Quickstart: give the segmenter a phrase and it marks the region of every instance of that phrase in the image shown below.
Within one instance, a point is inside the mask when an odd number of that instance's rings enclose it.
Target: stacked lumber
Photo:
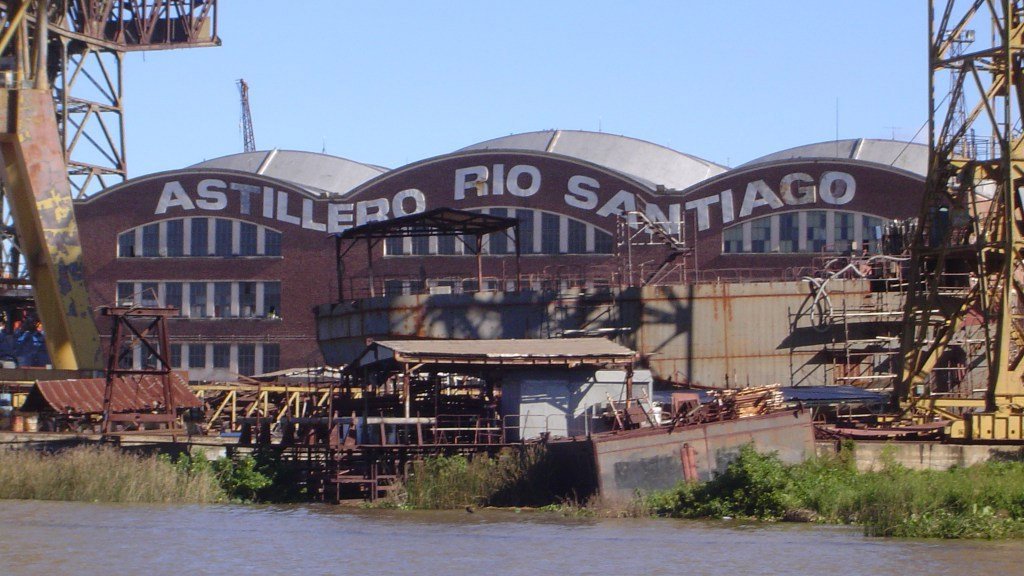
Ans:
[[[767,414],[782,408],[784,401],[780,383],[771,385],[734,390],[723,390],[718,393],[723,405],[738,418],[742,418]]]

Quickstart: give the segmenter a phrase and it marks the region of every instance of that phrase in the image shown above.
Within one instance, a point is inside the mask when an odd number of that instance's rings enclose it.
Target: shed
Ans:
[[[634,382],[643,386],[644,393],[650,398],[651,374],[646,370],[634,371],[635,352],[605,338],[569,338],[562,339],[430,340],[384,340],[372,342],[345,371],[351,374],[397,374],[401,379],[405,416],[410,417],[411,380],[419,373],[472,375],[487,381],[487,386],[497,388],[498,410],[506,425],[518,429],[520,438],[534,438],[544,432],[559,436],[593,432],[586,414],[597,414],[610,398],[618,401],[637,397]]]

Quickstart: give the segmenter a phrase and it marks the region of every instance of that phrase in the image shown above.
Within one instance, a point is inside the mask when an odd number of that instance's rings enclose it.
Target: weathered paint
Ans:
[[[724,470],[736,456],[743,445],[752,443],[759,452],[777,452],[784,463],[798,463],[816,453],[810,411],[788,411],[768,415],[694,426],[669,432],[667,428],[642,430],[616,434],[602,434],[592,439],[599,493],[606,502],[622,504],[634,498],[637,491],[645,492],[670,488],[685,480],[687,467],[696,469],[696,479],[706,481]]]

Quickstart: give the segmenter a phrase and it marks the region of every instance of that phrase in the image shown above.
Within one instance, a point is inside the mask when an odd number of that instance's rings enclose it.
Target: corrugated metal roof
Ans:
[[[628,137],[604,133],[568,130],[547,130],[506,136],[478,143],[464,148],[460,151],[499,149],[543,151],[581,159],[623,173],[652,184],[681,190],[713,176],[724,173],[728,168],[709,161],[649,142]]]
[[[497,360],[522,359],[543,359],[580,360],[591,358],[614,358],[626,361],[634,357],[635,352],[605,338],[571,338],[567,339],[507,339],[485,340],[389,340],[375,341],[374,345],[392,350],[396,356],[427,356],[448,357],[462,359],[493,359]]]
[[[48,410],[78,414],[103,413],[103,401],[106,383],[104,378],[47,381],[38,381],[30,392],[26,404],[26,409],[39,411]],[[120,377],[115,379],[112,400],[112,410],[116,412],[145,411],[154,409],[163,403],[163,392],[159,377],[155,375],[140,375],[132,377]],[[182,374],[176,372],[171,375],[172,396],[178,407],[187,408],[199,407],[203,404],[188,387]]]
[[[927,174],[928,149],[926,145],[910,142],[891,140],[863,139],[845,139],[804,145],[776,152],[745,163],[741,167],[773,161],[800,158],[839,158],[865,161],[903,169],[923,176]]]
[[[344,194],[361,184],[387,171],[386,168],[357,162],[343,158],[320,153],[282,150],[270,150],[236,154],[213,159],[196,164],[190,168],[215,168],[236,170],[264,175],[335,194]]]

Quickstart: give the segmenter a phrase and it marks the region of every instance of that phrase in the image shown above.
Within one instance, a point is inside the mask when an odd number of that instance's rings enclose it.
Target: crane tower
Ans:
[[[1024,5],[1018,0],[929,0],[929,56],[930,154],[925,196],[914,237],[901,348],[902,372],[894,394],[898,409],[920,421],[946,420],[950,437],[983,441],[1024,440],[1024,326],[1021,307],[1024,303],[1024,136],[1022,132],[1022,107],[1024,103]],[[948,83],[949,94],[936,93]]]
[[[239,79],[237,82],[240,94],[241,111],[240,126],[243,136],[244,152],[253,152],[256,150],[253,126],[248,95],[249,87],[247,83],[244,79]]]

